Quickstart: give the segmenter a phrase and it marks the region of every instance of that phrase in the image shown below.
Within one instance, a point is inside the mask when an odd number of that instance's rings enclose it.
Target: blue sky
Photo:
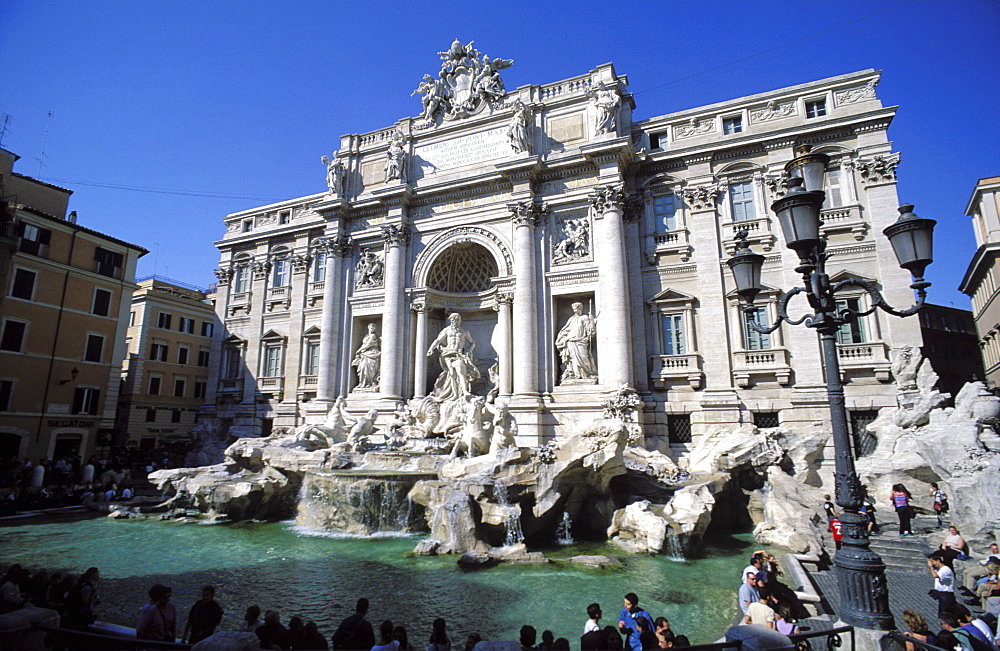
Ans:
[[[902,154],[898,188],[901,202],[913,202],[921,216],[937,219],[936,261],[928,271],[931,301],[967,308],[970,302],[956,290],[976,245],[964,209],[978,178],[1000,174],[1000,127],[1000,1],[895,1],[501,2],[162,2],[6,0],[0,4],[0,113],[10,116],[1,146],[22,156],[15,170],[74,190],[70,208],[78,211],[80,223],[150,249],[139,265],[139,276],[155,273],[204,287],[213,282],[223,218],[227,213],[326,190],[320,156],[336,150],[340,135],[379,129],[420,111],[419,97],[409,97],[424,73],[437,73],[439,52],[456,39],[473,40],[483,53],[516,60],[503,75],[508,88],[547,83],[580,74],[609,61],[628,76],[640,119],[868,68],[884,70],[878,93],[884,104],[901,106],[888,135]]]

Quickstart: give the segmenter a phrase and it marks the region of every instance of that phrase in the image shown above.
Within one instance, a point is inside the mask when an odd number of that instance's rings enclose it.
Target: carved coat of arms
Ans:
[[[477,113],[490,104],[499,102],[507,94],[499,71],[513,65],[513,59],[491,58],[473,47],[474,41],[464,46],[457,38],[447,51],[438,53],[442,60],[438,80],[425,73],[423,80],[413,94],[420,94],[423,107],[422,117],[424,124],[428,126],[434,123],[440,114],[447,120],[468,116]]]

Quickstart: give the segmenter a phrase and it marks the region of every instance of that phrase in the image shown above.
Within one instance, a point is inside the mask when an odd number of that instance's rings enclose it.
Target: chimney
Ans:
[[[70,223],[76,224],[77,222],[77,211],[74,210],[69,213],[67,217],[67,221]]]

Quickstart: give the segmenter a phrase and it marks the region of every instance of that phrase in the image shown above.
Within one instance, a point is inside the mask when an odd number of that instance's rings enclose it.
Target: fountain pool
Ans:
[[[568,639],[576,649],[586,619],[585,606],[596,601],[604,607],[604,624],[615,625],[625,592],[637,592],[642,606],[655,616],[668,616],[675,631],[688,635],[694,644],[716,640],[734,618],[739,575],[754,544],[750,535],[729,536],[704,543],[704,558],[681,562],[661,556],[629,555],[606,543],[575,543],[542,550],[552,559],[603,553],[622,559],[624,568],[599,570],[565,563],[542,565],[505,565],[474,571],[458,568],[455,555],[414,556],[410,552],[421,536],[347,537],[309,532],[291,522],[207,524],[97,518],[37,522],[1,528],[0,557],[6,563],[18,562],[29,568],[64,569],[80,572],[93,564],[102,571],[100,619],[133,627],[148,588],[157,581],[173,587],[173,602],[184,617],[204,584],[214,583],[226,614],[221,628],[235,630],[248,604],[279,610],[284,623],[294,614],[315,622],[328,638],[361,595],[371,599],[369,618],[375,625],[387,618],[406,627],[416,648],[426,644],[434,617],[445,617],[453,644],[461,645],[470,632],[478,632],[485,638],[516,640],[519,628],[526,623]]]

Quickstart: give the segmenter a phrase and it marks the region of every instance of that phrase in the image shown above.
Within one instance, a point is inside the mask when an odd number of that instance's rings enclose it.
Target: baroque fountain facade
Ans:
[[[514,64],[457,41],[441,54],[440,72],[418,84],[422,113],[375,132],[344,135],[333,157],[324,156],[327,191],[225,217],[216,311],[223,327],[211,355],[216,362],[203,417],[201,467],[157,472],[156,481],[176,494],[169,505],[232,518],[297,518],[310,527],[357,533],[400,529],[430,531],[419,551],[495,556],[515,543],[553,540],[558,530],[588,537],[609,537],[629,551],[660,552],[672,545],[695,546],[710,525],[756,525],[760,539],[801,549],[817,549],[819,529],[804,527],[830,488],[833,458],[821,362],[813,334],[788,327],[762,337],[747,328],[723,260],[734,252],[740,230],[767,255],[763,281],[773,288],[788,285],[798,259],[782,246],[768,205],[785,191],[784,166],[803,142],[832,157],[823,230],[842,277],[883,278],[888,302],[906,305],[908,279],[879,233],[895,219],[897,154],[885,135],[896,109],[883,107],[875,92],[880,73],[869,70],[635,122],[628,80],[609,63],[562,82],[507,91],[500,73]],[[978,487],[998,463],[989,430],[973,412],[992,401],[974,386],[946,413],[929,365],[919,363],[920,324],[870,313],[844,329],[838,351],[855,438],[870,437],[859,470],[875,492],[899,480],[924,483],[968,475]],[[944,423],[962,433],[969,462],[944,468],[932,449],[902,457],[891,450],[902,438],[943,431]],[[778,291],[763,291],[756,321],[773,323]],[[976,535],[989,540],[1000,526],[993,518]]]

